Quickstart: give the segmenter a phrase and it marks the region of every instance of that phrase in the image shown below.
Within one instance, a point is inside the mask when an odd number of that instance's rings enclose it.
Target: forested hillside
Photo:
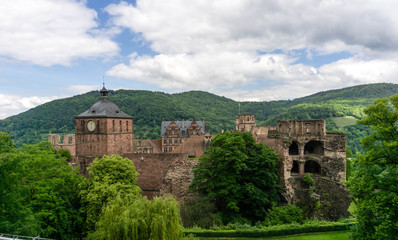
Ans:
[[[362,109],[372,104],[375,99],[391,96],[398,93],[398,84],[372,84],[322,92],[309,96],[292,100],[261,102],[241,102],[240,107],[240,114],[255,114],[258,125],[268,125],[275,124],[277,120],[295,119],[299,120],[310,119],[327,119],[327,130],[338,130],[346,132],[349,139],[349,144],[354,152],[359,151],[359,139],[368,133],[368,129],[361,126],[354,126],[356,120],[363,116]],[[110,91],[109,96],[110,100],[115,103],[125,112],[134,117],[134,129],[135,137],[140,139],[159,138],[162,118],[166,120],[201,119],[205,118],[207,132],[214,134],[226,130],[234,130],[234,121],[238,114],[238,102],[227,98],[200,91],[193,91],[175,94],[137,90],[119,90],[117,91]],[[92,105],[99,100],[99,94],[96,90],[88,93],[54,101],[38,106],[25,112],[0,121],[0,131],[6,132],[12,135],[14,142],[18,145],[25,143],[33,144],[46,139],[49,132],[56,133],[69,133],[74,131],[74,117],[86,110]]]

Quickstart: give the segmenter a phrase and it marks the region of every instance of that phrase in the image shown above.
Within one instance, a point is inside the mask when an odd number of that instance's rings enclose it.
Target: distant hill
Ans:
[[[257,123],[261,125],[268,125],[275,124],[277,120],[295,119],[299,120],[310,119],[327,119],[327,130],[340,130],[346,132],[349,140],[349,144],[354,152],[359,151],[359,139],[369,131],[366,127],[353,125],[355,121],[363,116],[362,110],[373,103],[375,99],[391,96],[398,93],[398,84],[379,83],[381,84],[371,84],[321,92],[298,99],[266,102],[241,102],[240,110],[241,114],[255,114]],[[110,100],[115,103],[125,112],[134,117],[134,129],[135,137],[140,139],[159,138],[162,118],[168,120],[173,119],[177,120],[200,119],[205,118],[206,126],[206,131],[215,134],[225,130],[234,130],[234,121],[238,114],[238,102],[227,98],[201,91],[192,91],[175,94],[137,90],[119,90],[117,91],[110,91],[109,96]],[[68,98],[55,100],[36,107],[27,111],[0,121],[0,131],[7,132],[13,136],[14,141],[18,146],[24,143],[31,144],[46,140],[48,132],[57,133],[70,133],[74,131],[74,117],[86,110],[92,105],[99,100],[99,94],[96,90],[85,94],[75,96]]]

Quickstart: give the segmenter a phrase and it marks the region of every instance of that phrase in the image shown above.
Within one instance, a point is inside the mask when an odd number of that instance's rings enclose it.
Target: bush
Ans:
[[[190,227],[197,226],[203,228],[209,228],[216,225],[222,225],[222,217],[220,213],[215,212],[215,208],[214,204],[204,199],[194,199],[197,201],[185,202],[187,203],[182,203],[181,208],[181,214],[182,222],[184,227]]]
[[[302,224],[304,222],[304,218],[302,209],[300,207],[293,205],[285,205],[287,206],[275,207],[273,208],[268,212],[266,217],[262,224],[265,226],[277,225],[294,223],[298,223]]]
[[[312,174],[310,173],[306,173],[303,178],[303,181],[310,186],[314,183],[314,179],[312,178]]]

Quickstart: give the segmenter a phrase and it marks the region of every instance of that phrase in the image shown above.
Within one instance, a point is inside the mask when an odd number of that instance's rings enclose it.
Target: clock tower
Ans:
[[[75,131],[76,153],[76,162],[80,164],[81,172],[87,176],[87,167],[90,166],[94,158],[106,155],[132,153],[133,151],[133,118],[127,114],[121,111],[119,107],[108,99],[108,91],[104,86],[100,91],[101,97],[100,101],[91,106],[91,108],[75,117]]]

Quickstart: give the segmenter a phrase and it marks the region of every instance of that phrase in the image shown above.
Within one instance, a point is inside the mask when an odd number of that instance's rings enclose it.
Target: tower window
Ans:
[[[299,153],[299,151],[298,146],[296,142],[293,142],[289,147],[289,155],[298,155]]]
[[[305,173],[309,173],[320,174],[321,172],[321,168],[319,164],[315,161],[314,160],[310,160],[305,163]]]
[[[297,161],[293,161],[293,164],[291,169],[291,173],[299,173],[299,165]]]
[[[322,155],[324,154],[323,143],[319,141],[311,140],[305,145],[304,152],[306,154],[313,154]]]

